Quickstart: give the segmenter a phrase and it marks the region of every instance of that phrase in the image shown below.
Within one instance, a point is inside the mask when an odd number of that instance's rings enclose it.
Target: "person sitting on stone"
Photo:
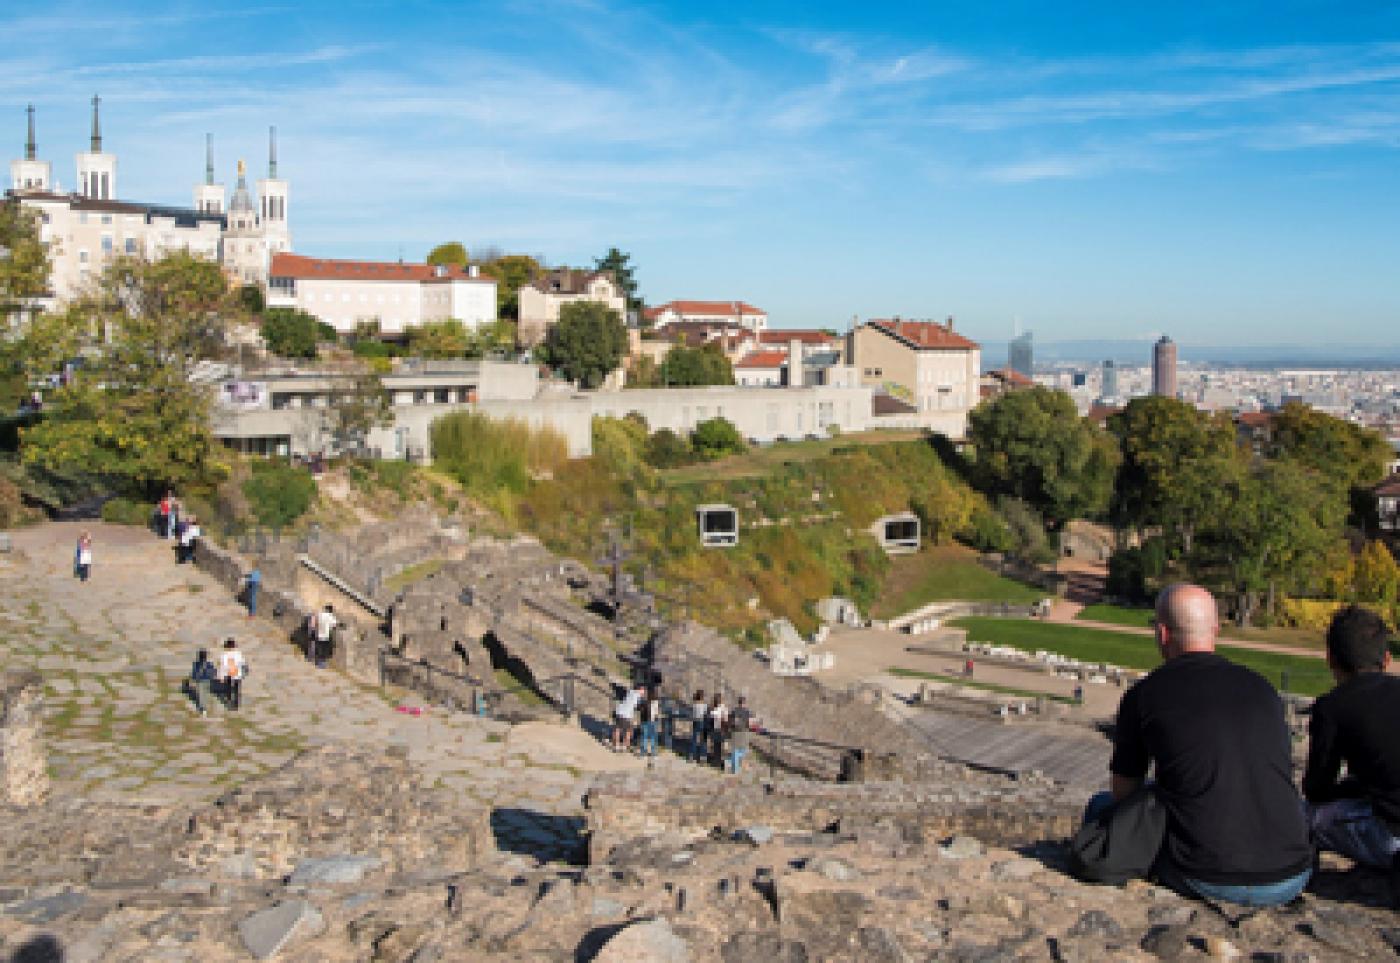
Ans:
[[[1156,602],[1155,639],[1164,662],[1128,690],[1120,700],[1110,764],[1112,799],[1095,800],[1100,812],[1133,795],[1143,785],[1150,765],[1156,765],[1153,791],[1166,813],[1165,837],[1150,875],[1185,896],[1252,906],[1282,905],[1298,897],[1311,876],[1313,855],[1301,800],[1292,778],[1290,741],[1282,703],[1276,691],[1261,675],[1214,653],[1219,624],[1215,601],[1207,590],[1193,584],[1174,584],[1162,590]]]
[[[1316,700],[1312,708],[1308,759],[1303,784],[1315,838],[1320,848],[1338,852],[1360,863],[1390,872],[1393,898],[1400,899],[1400,739],[1400,679],[1387,673],[1391,662],[1386,624],[1376,613],[1351,605],[1335,614],[1326,635],[1327,661],[1337,686]],[[1348,774],[1339,779],[1343,762]]]

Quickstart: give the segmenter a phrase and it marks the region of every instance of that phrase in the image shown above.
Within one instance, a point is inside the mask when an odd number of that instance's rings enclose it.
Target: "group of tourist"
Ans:
[[[628,688],[616,704],[610,744],[614,752],[631,752],[634,736],[639,736],[638,753],[649,758],[656,757],[660,744],[671,752],[677,739],[677,723],[688,725],[689,744],[681,753],[692,762],[707,761],[729,773],[738,774],[749,751],[751,733],[757,725],[744,696],[738,696],[733,710],[728,707],[718,691],[709,702],[703,690],[696,690],[688,711],[677,699],[661,695],[660,690],[638,684]]]
[[[192,666],[186,688],[200,716],[207,716],[211,697],[217,696],[229,710],[238,710],[241,703],[242,683],[248,672],[248,664],[233,638],[227,638],[216,662],[211,660],[207,649],[200,649]]]
[[[1400,695],[1400,678],[1390,674],[1389,633],[1381,617],[1355,605],[1337,612],[1326,634],[1326,659],[1337,685],[1312,705],[1307,763],[1300,793],[1293,777],[1291,741],[1281,697],[1261,675],[1214,652],[1219,623],[1214,598],[1200,586],[1180,584],[1163,589],[1158,598],[1153,632],[1164,662],[1125,693],[1118,710],[1110,768],[1111,790],[1092,799],[1074,844],[1083,875],[1103,879],[1108,869],[1136,866],[1126,875],[1144,875],[1186,896],[1249,906],[1276,906],[1295,900],[1313,876],[1318,850],[1330,850],[1389,873],[1393,892],[1400,899]]]

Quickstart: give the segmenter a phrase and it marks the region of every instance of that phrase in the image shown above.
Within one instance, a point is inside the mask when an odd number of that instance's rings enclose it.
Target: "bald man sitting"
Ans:
[[[1297,898],[1311,875],[1312,851],[1301,801],[1292,779],[1290,742],[1280,698],[1270,683],[1253,671],[1214,653],[1219,624],[1215,601],[1207,590],[1193,584],[1174,584],[1158,594],[1155,627],[1156,643],[1165,662],[1125,692],[1119,707],[1110,769],[1113,800],[1123,800],[1142,786],[1150,764],[1155,766],[1154,792],[1168,814],[1165,841],[1151,874],[1161,883],[1185,895],[1252,906],[1276,906]]]

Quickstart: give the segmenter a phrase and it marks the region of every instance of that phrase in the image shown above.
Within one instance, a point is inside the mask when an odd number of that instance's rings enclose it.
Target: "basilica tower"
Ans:
[[[100,122],[100,97],[95,95],[92,99],[92,122],[89,151],[76,155],[78,183],[78,193],[85,197],[93,199],[110,200],[117,198],[116,170],[117,166],[115,155],[103,152]]]
[[[36,156],[35,111],[32,104],[27,106],[27,136],[23,158],[11,161],[11,186],[14,191],[33,191],[45,192],[53,190],[51,164],[47,161],[39,161]]]
[[[260,201],[261,224],[266,246],[266,256],[269,260],[274,254],[291,250],[288,214],[289,184],[278,176],[276,127],[269,127],[269,155],[267,176],[257,182],[257,191]]]
[[[206,134],[206,169],[204,182],[194,188],[194,210],[204,213],[223,214],[225,207],[225,187],[215,181],[212,145],[212,134]]]

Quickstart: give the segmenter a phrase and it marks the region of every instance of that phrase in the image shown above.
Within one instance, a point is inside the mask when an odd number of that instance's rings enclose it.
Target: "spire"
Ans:
[[[206,133],[206,185],[214,185],[214,165],[212,149],[212,133]]]
[[[94,95],[92,99],[92,125],[90,147],[92,153],[101,153],[102,149],[102,139],[101,135],[99,114],[100,96]]]
[[[35,116],[35,110],[33,104],[27,105],[27,138],[25,150],[25,159],[31,161],[36,160]]]
[[[274,125],[269,128],[269,179],[276,179],[278,175],[277,170],[276,138],[276,129]]]

